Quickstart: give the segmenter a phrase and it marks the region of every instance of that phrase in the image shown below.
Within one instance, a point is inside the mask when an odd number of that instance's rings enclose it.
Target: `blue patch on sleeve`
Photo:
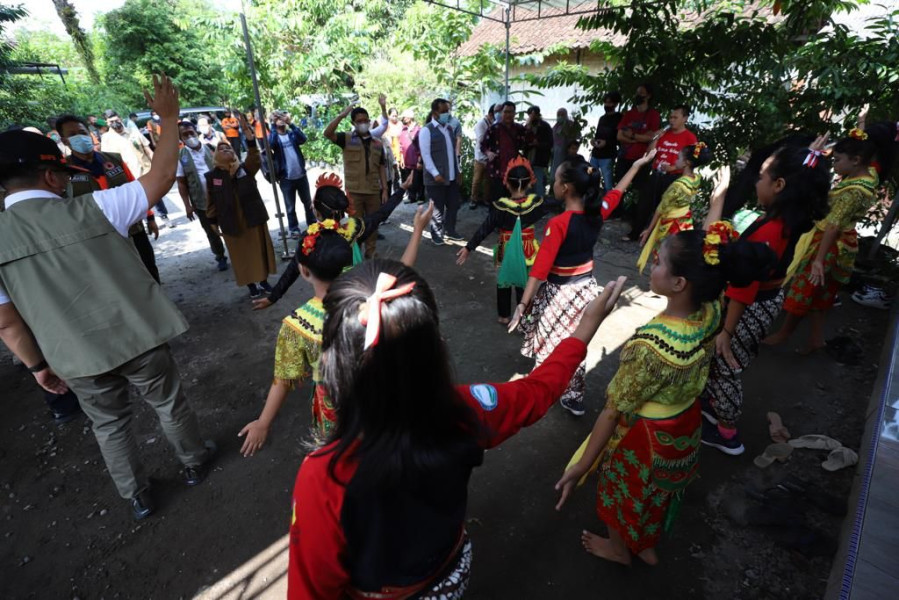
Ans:
[[[497,407],[498,403],[498,394],[496,389],[494,386],[486,384],[478,384],[470,386],[470,392],[484,410],[491,411]]]

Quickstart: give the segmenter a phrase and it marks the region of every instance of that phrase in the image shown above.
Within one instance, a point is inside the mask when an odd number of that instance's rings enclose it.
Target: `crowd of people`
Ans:
[[[630,110],[620,114],[618,92],[607,93],[588,161],[579,154],[582,133],[561,108],[552,127],[533,105],[520,125],[514,102],[491,106],[477,124],[471,199],[490,207],[482,224],[455,256],[459,266],[494,232],[498,322],[522,336],[522,354],[535,359],[533,372],[515,382],[456,384],[433,290],[414,264],[426,228],[434,245],[463,241],[455,219],[461,200],[461,128],[446,99],[435,98],[423,126],[381,102],[380,122],[373,123],[364,107],[349,106],[327,125],[323,134],[343,152],[343,176],[329,172],[310,187],[302,149],[307,136],[281,110],[272,114],[270,131],[252,115],[227,115],[221,136],[210,136],[210,120],[179,120],[178,94],[168,77],[158,77],[147,99],[153,113],[150,141],[112,112],[101,122],[69,115],[57,117],[49,135],[16,129],[0,134],[0,184],[7,194],[0,218],[0,338],[34,375],[57,415],[80,409],[88,416],[111,477],[137,520],[154,513],[153,496],[131,432],[130,384],[152,405],[191,485],[201,483],[216,452],[186,400],[168,342],[185,331],[188,323],[162,290],[148,234],[159,235],[152,215],[175,183],[189,219],[198,218],[220,269],[231,263],[237,284],[248,287],[255,309],[268,309],[301,277],[314,296],[286,315],[276,341],[273,382],[261,413],[239,432],[245,457],[263,450],[273,420],[292,389],[311,383],[312,442],[295,480],[291,521],[288,595],[293,598],[462,598],[468,583],[473,551],[465,529],[468,481],[488,450],[542,418],[556,401],[574,416],[586,414],[586,347],[615,306],[626,278],[599,286],[593,275],[595,250],[603,222],[620,214],[630,219],[630,239],[644,245],[637,266],[651,265],[650,288],[668,303],[625,344],[593,430],[561,473],[558,509],[590,473],[598,472],[597,514],[608,527],[609,537],[583,533],[585,550],[614,563],[659,562],[655,547],[674,517],[685,489],[697,475],[700,442],[732,456],[744,452],[738,429],[743,402],[742,381],[763,343],[783,343],[806,313],[814,320],[809,352],[823,345],[823,319],[852,270],[857,247],[855,225],[875,203],[880,178],[889,174],[899,139],[896,123],[878,123],[829,145],[827,137],[786,139],[755,153],[733,184],[722,169],[702,223],[689,210],[699,191],[699,169],[711,161],[711,150],[686,127],[690,108],[675,105],[663,130],[649,83],[639,86]],[[274,288],[266,280],[277,271],[265,207],[255,177],[262,165],[258,139],[265,135],[274,152],[275,177],[285,196],[290,230],[297,240],[296,253]],[[419,203],[411,237],[400,262],[377,257],[377,229],[404,199]],[[762,213],[741,233],[728,220],[753,191]],[[639,197],[630,212],[622,210],[622,194],[633,185]],[[789,314],[781,330],[764,338],[781,308]],[[304,207],[303,229],[294,208],[297,194]],[[553,211],[540,236],[536,227]]]

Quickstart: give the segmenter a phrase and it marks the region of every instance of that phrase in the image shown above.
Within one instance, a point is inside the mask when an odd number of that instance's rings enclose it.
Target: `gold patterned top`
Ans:
[[[662,197],[658,211],[660,215],[664,215],[674,209],[689,207],[692,199],[699,192],[701,180],[700,175],[687,176],[685,175],[678,178],[667,188]]]
[[[721,302],[715,301],[703,304],[699,310],[685,319],[660,314],[638,330],[621,351],[619,368],[607,389],[607,406],[628,413],[637,412],[647,401],[665,405],[679,405],[699,396],[707,381],[709,364],[714,354],[714,339],[721,326]]]
[[[321,299],[313,298],[284,318],[276,345],[274,377],[276,382],[286,383],[292,390],[311,377],[314,384],[320,384],[319,366],[322,350],[322,339],[323,323],[325,314]]]
[[[829,194],[829,211],[827,215],[818,225],[819,229],[824,230],[829,224],[843,231],[852,230],[865,215],[874,203],[876,199],[876,190],[880,182],[875,171],[871,168],[870,175],[845,179],[834,185]]]

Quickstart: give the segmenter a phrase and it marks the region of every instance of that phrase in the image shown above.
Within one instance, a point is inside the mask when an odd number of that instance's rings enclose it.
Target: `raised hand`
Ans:
[[[177,89],[172,82],[170,78],[163,73],[159,75],[153,74],[153,95],[151,96],[147,90],[142,90],[149,108],[157,113],[161,119],[177,119],[180,110],[179,99],[179,94]]]

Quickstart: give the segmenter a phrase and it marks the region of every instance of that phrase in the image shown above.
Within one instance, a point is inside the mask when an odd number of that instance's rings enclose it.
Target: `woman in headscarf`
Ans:
[[[267,227],[268,215],[254,177],[262,165],[254,133],[242,114],[240,120],[248,148],[246,161],[241,163],[230,144],[224,141],[218,142],[214,155],[214,169],[206,174],[208,199],[207,216],[212,224],[218,227],[228,249],[237,285],[248,287],[251,299],[256,299],[271,291],[266,276],[277,273],[273,244]]]

